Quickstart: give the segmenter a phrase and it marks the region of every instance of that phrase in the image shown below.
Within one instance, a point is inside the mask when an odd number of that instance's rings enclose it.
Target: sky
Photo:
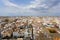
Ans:
[[[60,16],[60,0],[0,0],[0,16]]]

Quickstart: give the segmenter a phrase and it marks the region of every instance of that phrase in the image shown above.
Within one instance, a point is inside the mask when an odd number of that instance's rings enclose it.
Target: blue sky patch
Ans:
[[[18,5],[29,5],[31,1],[35,1],[33,0],[11,0],[9,1]]]

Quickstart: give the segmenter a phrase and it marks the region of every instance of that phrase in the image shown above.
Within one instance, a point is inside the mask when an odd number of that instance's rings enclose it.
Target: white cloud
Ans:
[[[12,7],[23,8],[21,9],[26,8],[26,9],[39,7],[43,7],[47,8],[46,4],[41,4],[42,0],[39,0],[31,1],[31,4],[26,6],[24,6],[18,5],[13,3],[8,0],[3,0],[4,5],[7,6]]]
[[[25,13],[23,14],[29,13],[27,14],[32,13],[38,13],[36,12],[35,11],[30,9],[31,8],[36,8],[36,6],[37,4],[32,3],[29,5],[25,6],[17,5],[13,3],[8,0],[2,0],[5,6],[5,7],[1,9],[5,9],[4,12],[5,13],[14,13],[19,14],[23,13],[21,14]]]
[[[13,3],[9,2],[9,0],[2,0],[5,6],[14,7],[21,8],[19,6]]]
[[[16,16],[17,14],[20,15],[20,14],[23,14],[24,15],[26,14],[26,15],[40,15],[40,14],[43,15],[43,14],[52,14],[53,13],[54,14],[54,13],[60,13],[60,11],[59,11],[60,9],[59,9],[60,7],[58,7],[58,6],[60,6],[59,4],[57,7],[55,7],[55,3],[56,3],[56,1],[58,2],[57,0],[50,0],[49,2],[48,0],[35,0],[35,1],[31,1],[31,4],[27,5],[27,6],[21,6],[21,5],[18,5],[11,2],[9,0],[2,0],[3,3],[3,2],[5,7],[0,8],[0,13],[3,13],[4,14],[5,13],[5,16],[6,14],[14,13]],[[18,0],[17,0],[18,1]],[[52,3],[51,3],[52,2]],[[54,7],[55,7],[55,8]],[[58,9],[57,9],[58,8]]]

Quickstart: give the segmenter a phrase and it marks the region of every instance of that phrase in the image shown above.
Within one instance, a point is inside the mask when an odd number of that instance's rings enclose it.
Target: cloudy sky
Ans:
[[[0,0],[0,16],[60,16],[60,0]]]

